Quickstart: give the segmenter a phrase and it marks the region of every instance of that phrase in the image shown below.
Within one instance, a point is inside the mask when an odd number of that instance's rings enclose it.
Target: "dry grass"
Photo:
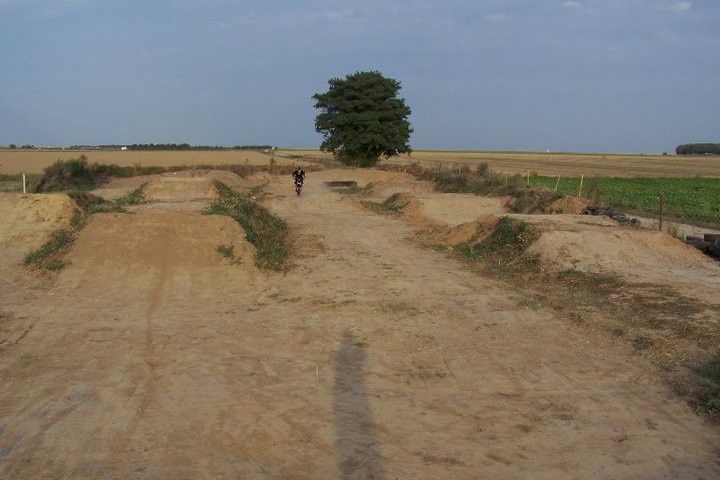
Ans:
[[[437,151],[417,150],[411,154],[395,157],[383,163],[403,165],[415,162],[427,167],[431,167],[440,164],[459,167],[465,165],[472,166],[486,162],[491,169],[498,172],[514,174],[536,173],[549,176],[558,175],[578,177],[582,174],[589,176],[640,177],[720,177],[720,160],[716,157],[677,157],[673,155],[605,154],[518,152]],[[333,157],[317,150],[280,150],[280,155],[290,155],[312,161],[327,161]]]
[[[45,168],[59,160],[66,160],[77,158],[83,154],[87,156],[89,163],[112,164],[127,167],[139,166],[148,167],[164,167],[206,165],[210,166],[225,165],[269,165],[272,156],[256,151],[239,151],[235,150],[221,151],[121,151],[117,150],[109,151],[38,150],[12,150],[0,149],[0,173],[4,174],[31,173],[42,173]],[[276,165],[289,165],[294,163],[296,159],[277,157],[273,158]]]

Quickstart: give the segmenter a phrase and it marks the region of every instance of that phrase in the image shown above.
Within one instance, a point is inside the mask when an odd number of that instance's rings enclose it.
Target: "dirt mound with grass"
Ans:
[[[418,213],[433,222],[448,225],[460,225],[464,223],[471,222],[480,217],[491,215],[501,215],[510,211],[508,207],[511,197],[490,197],[459,193],[432,193],[430,194],[414,194],[415,201],[419,204]]]
[[[7,264],[18,262],[24,254],[40,246],[54,231],[67,226],[76,210],[76,205],[70,197],[64,194],[28,194],[0,193],[0,246],[3,250],[2,263]]]
[[[70,264],[68,272],[78,268],[106,278],[115,270],[141,269],[174,269],[176,278],[183,277],[177,270],[187,271],[187,281],[200,279],[202,269],[222,266],[227,263],[233,263],[244,270],[256,270],[253,263],[254,247],[245,240],[245,234],[237,222],[228,217],[204,215],[196,212],[140,210],[133,214],[101,214],[91,216],[86,226],[80,233],[73,248],[67,256]]]
[[[556,214],[569,214],[576,215],[581,213],[585,207],[591,204],[590,200],[576,197],[566,197],[554,201],[545,208],[545,213]]]
[[[720,289],[720,265],[700,252],[664,232],[620,227],[617,223],[607,217],[593,217],[578,215],[535,215],[511,214],[507,217],[528,222],[539,235],[526,253],[538,256],[544,268],[553,271],[571,270],[616,275],[634,282],[668,285],[686,296],[712,304],[720,304],[720,298],[717,294]],[[438,226],[430,233],[435,240],[446,245],[457,245],[475,239],[482,239],[492,232],[500,217],[491,214],[454,227]]]
[[[587,225],[581,229],[543,228],[538,239],[531,247],[529,251],[538,255],[543,263],[554,270],[574,269],[586,272],[615,274],[637,282],[663,284],[673,287],[684,295],[713,304],[720,304],[720,265],[702,253],[664,232],[634,229],[593,227]]]

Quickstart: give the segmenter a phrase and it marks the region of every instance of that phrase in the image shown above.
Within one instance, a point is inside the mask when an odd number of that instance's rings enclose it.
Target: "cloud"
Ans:
[[[580,2],[572,0],[569,0],[562,3],[562,7],[568,9],[579,9],[583,7],[583,6]]]

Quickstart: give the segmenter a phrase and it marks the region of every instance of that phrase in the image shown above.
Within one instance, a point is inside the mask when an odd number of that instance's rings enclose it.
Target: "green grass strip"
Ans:
[[[232,218],[239,223],[244,230],[248,241],[256,247],[255,263],[258,268],[280,271],[285,270],[285,263],[289,253],[289,231],[286,223],[250,198],[230,188],[221,182],[215,180],[214,184],[221,197],[211,202],[206,208],[204,213],[212,215],[224,215]]]
[[[597,194],[597,199],[617,207],[626,209],[640,214],[659,215],[659,195],[664,196],[664,214],[676,219],[715,227],[720,226],[720,178],[648,178],[586,177],[581,195],[591,197]],[[561,177],[558,187],[558,192],[564,195],[577,196],[579,191],[580,177]],[[530,183],[534,186],[543,186],[554,190],[558,177],[533,176]]]

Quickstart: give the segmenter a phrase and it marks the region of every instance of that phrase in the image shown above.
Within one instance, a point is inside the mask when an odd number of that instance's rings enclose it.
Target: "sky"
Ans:
[[[413,148],[632,152],[672,152],[677,144],[698,141],[720,141],[720,4],[719,0],[393,0],[249,0],[0,0],[0,144],[70,145],[75,144],[179,142],[208,145],[270,144],[282,146],[318,146],[322,138],[314,130],[313,94],[327,89],[327,80],[362,70],[376,70],[403,83],[400,94],[412,109]]]

